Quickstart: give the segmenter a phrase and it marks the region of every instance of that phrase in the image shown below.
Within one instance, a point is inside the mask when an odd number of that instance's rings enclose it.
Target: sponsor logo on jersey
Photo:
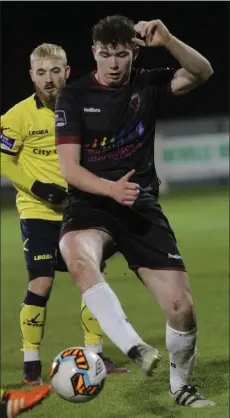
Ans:
[[[136,127],[135,125],[132,130],[131,129],[128,135],[124,132],[126,131],[122,131],[117,135],[114,134],[111,138],[104,137],[100,139],[96,138],[94,138],[92,143],[91,148],[96,149],[108,150],[111,149],[115,147],[120,147],[125,146],[129,144],[135,140],[140,138],[143,134],[145,130],[145,129],[143,124],[141,120]]]
[[[65,111],[61,110],[56,110],[55,113],[55,123],[56,127],[62,127],[66,125],[67,123],[67,121]]]
[[[41,135],[48,134],[48,130],[31,130],[33,131],[29,131],[29,135]]]
[[[84,112],[89,113],[100,113],[101,111],[101,109],[92,107],[84,107]]]
[[[5,131],[11,128],[2,128],[4,127],[0,128],[0,142],[3,147],[9,150],[13,149],[13,147],[15,143],[16,140],[7,136],[3,134],[3,131]]]
[[[34,154],[37,155],[47,156],[47,157],[51,155],[52,154],[57,154],[57,150],[55,149],[54,151],[41,149],[37,148],[34,148],[33,151]]]

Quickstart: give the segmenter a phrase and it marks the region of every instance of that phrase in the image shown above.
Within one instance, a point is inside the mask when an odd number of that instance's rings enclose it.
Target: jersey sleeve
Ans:
[[[21,167],[15,162],[13,157],[10,155],[8,155],[4,152],[1,157],[1,176],[4,177],[10,181],[15,185],[23,190],[30,191],[33,184],[35,180],[25,173]]]
[[[24,190],[30,190],[34,181],[34,180],[23,171],[22,168],[17,165],[17,156],[23,143],[23,135],[20,120],[20,115],[18,115],[17,108],[15,107],[8,111],[5,115],[1,116],[0,134],[1,152],[1,176],[5,177],[16,185]]]
[[[60,92],[56,102],[55,111],[55,131],[56,145],[67,144],[81,144],[80,119],[80,107],[78,97],[74,90],[67,87]]]
[[[18,153],[22,145],[22,140],[20,120],[16,112],[15,108],[11,108],[5,115],[1,116],[0,123],[0,138],[1,152],[9,155],[16,156]]]
[[[144,70],[145,75],[147,84],[155,86],[159,92],[167,93],[171,93],[171,82],[173,78],[176,71],[176,69],[167,67],[165,68],[160,68],[149,70]]]

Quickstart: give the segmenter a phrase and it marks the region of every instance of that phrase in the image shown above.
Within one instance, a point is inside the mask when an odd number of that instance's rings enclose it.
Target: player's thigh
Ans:
[[[23,219],[20,221],[23,244],[24,255],[30,281],[39,278],[54,278],[59,234],[59,230],[57,227],[57,223],[52,221],[37,219]]]
[[[81,266],[83,262],[85,267],[86,266],[93,263],[96,267],[100,268],[102,262],[106,251],[112,240],[111,236],[103,230],[97,229],[91,228],[93,229],[78,230],[70,231],[65,233],[61,238],[59,244],[60,250],[64,260],[67,266],[69,271],[75,269],[77,264]]]
[[[93,263],[102,267],[106,259],[116,252],[112,238],[114,225],[113,219],[110,213],[102,208],[100,199],[94,199],[90,201],[83,199],[77,199],[74,201],[69,202],[64,212],[63,220],[61,230],[59,246],[62,256],[70,272],[70,264],[72,265],[73,260],[84,261],[86,264]]]
[[[189,313],[193,308],[193,302],[192,297],[190,293],[188,276],[185,271],[168,269],[162,270],[157,270],[140,267],[137,273],[140,278],[145,285],[149,290],[156,298],[158,302],[161,307],[167,314],[184,313]]]

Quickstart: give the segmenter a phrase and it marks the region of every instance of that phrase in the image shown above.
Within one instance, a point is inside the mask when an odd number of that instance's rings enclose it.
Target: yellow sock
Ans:
[[[20,324],[23,342],[23,351],[27,350],[31,350],[38,351],[41,342],[43,338],[46,319],[46,307],[35,306],[33,305],[28,305],[24,303],[21,310],[20,315]]]
[[[82,299],[81,312],[81,322],[84,332],[84,340],[85,346],[91,346],[102,345],[103,341],[102,334],[103,336],[103,332],[98,322],[93,316],[86,305],[85,304],[83,300]],[[102,347],[101,350],[99,351],[102,351]]]

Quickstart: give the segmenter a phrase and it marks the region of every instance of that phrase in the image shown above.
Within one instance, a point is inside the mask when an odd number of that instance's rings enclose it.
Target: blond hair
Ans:
[[[64,65],[66,66],[67,64],[67,58],[66,53],[62,47],[54,44],[44,43],[40,45],[34,49],[30,56],[30,62],[31,66],[33,65],[34,61],[41,59],[53,58],[62,60]]]

